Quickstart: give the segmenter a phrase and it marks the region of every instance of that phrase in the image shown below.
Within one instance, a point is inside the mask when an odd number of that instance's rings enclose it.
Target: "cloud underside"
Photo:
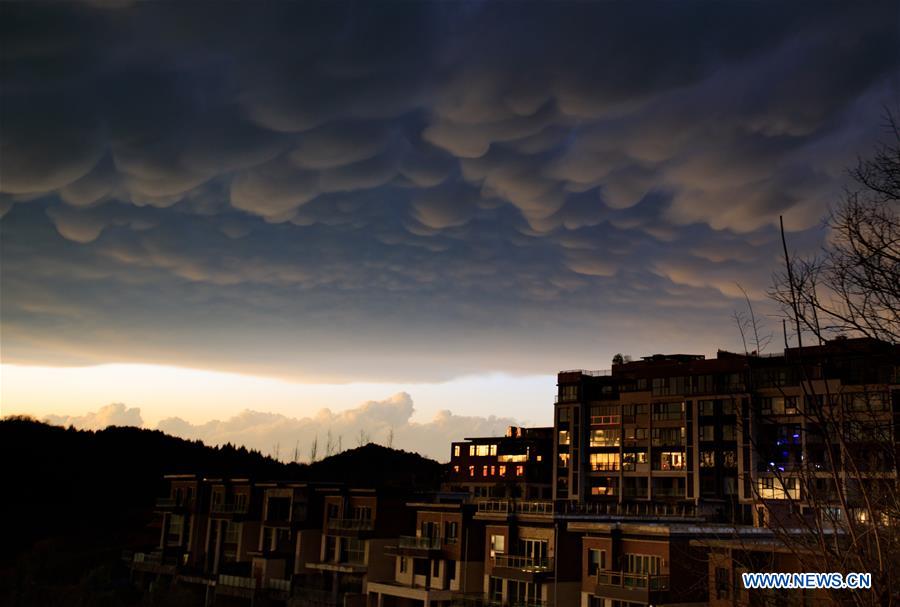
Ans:
[[[294,461],[295,449],[300,463],[309,461],[314,442],[319,460],[327,455],[330,441],[332,452],[359,446],[361,441],[372,442],[412,451],[443,462],[449,459],[450,443],[468,437],[502,435],[508,426],[518,424],[512,417],[454,415],[449,411],[439,411],[430,422],[413,422],[413,401],[409,394],[401,392],[383,400],[365,402],[355,408],[339,412],[322,409],[312,416],[301,418],[249,410],[224,420],[214,420],[200,424],[193,424],[175,416],[159,422],[157,428],[169,434],[191,440],[199,439],[209,446],[229,443],[255,449],[284,461]],[[52,424],[94,430],[102,429],[108,426],[143,426],[140,410],[118,403],[109,405],[82,416],[50,415],[44,420]]]
[[[485,370],[544,371],[639,344],[649,349],[721,346],[741,286],[761,300],[780,251],[774,225],[783,214],[795,248],[807,252],[819,244],[821,218],[841,194],[847,168],[878,139],[884,105],[896,102],[896,18],[890,4],[808,9],[778,5],[633,8],[607,5],[465,7],[451,4],[310,7],[232,4],[218,8],[214,24],[203,6],[12,5],[4,8],[0,156],[4,361],[77,364],[117,361],[163,362],[319,379],[440,379]]]

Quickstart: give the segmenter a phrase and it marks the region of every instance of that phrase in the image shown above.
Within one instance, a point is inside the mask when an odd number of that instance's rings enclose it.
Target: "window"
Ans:
[[[619,469],[620,461],[620,453],[590,453],[590,459],[591,469],[599,471],[616,471]]]
[[[475,475],[475,467],[474,465],[470,465],[469,468],[469,477],[474,477]]]
[[[492,556],[495,552],[501,554],[505,552],[505,536],[501,535],[491,535],[490,542]]]
[[[606,551],[599,549],[589,549],[588,570],[588,574],[593,576],[597,574],[597,572],[606,569]]]
[[[408,565],[407,558],[402,556],[399,559],[399,569],[400,573],[404,573],[408,570]]]
[[[567,407],[562,407],[558,409],[558,421],[561,423],[566,423],[570,421],[570,409]]]
[[[734,399],[722,400],[722,415],[736,415],[737,411],[736,403]]]
[[[619,446],[620,442],[620,433],[619,429],[596,429],[591,431],[590,438],[590,446],[594,447]]]
[[[364,541],[358,538],[346,537],[341,537],[341,562],[346,563],[364,563],[365,559],[365,545]]]
[[[578,384],[569,384],[560,386],[560,395],[559,399],[562,401],[574,401],[578,399]]]
[[[661,558],[658,556],[638,554],[626,554],[626,572],[631,573],[650,575],[655,575],[659,574],[660,568],[660,562]]]
[[[626,471],[634,471],[637,464],[647,464],[647,451],[632,451],[623,453],[622,469]]]
[[[682,418],[684,411],[684,402],[677,402],[675,403],[653,403],[653,414],[652,418],[655,420],[678,420]]]
[[[558,456],[558,464],[559,468],[568,468],[569,464],[569,454],[565,453],[560,453]]]
[[[704,416],[714,416],[714,407],[715,401],[711,400],[698,400],[698,407],[699,415]]]
[[[181,515],[172,515],[170,518],[170,524],[168,533],[173,536],[181,536],[183,532],[184,521],[184,517]]]
[[[726,450],[721,452],[722,463],[724,467],[729,468],[737,468],[737,456],[735,450]]]
[[[469,448],[469,456],[474,456],[475,454],[476,446],[474,445],[470,445]]]
[[[496,466],[491,466],[490,469],[490,474],[491,476],[495,476],[496,474]]]
[[[559,436],[558,440],[560,445],[570,445],[570,435],[569,431],[563,430],[559,432]]]
[[[700,452],[700,468],[715,468],[715,452],[711,450],[704,450]]]
[[[715,441],[715,426],[711,425],[703,425],[699,427],[699,440],[704,441]]]
[[[496,456],[497,445],[495,444],[487,445],[489,444],[480,444],[475,447],[475,455],[480,457],[489,456]]]
[[[652,440],[651,444],[654,446],[673,445],[683,445],[685,442],[686,432],[686,428],[683,426],[679,428],[653,428],[652,433]]]
[[[449,544],[457,543],[458,539],[458,523],[454,521],[452,522],[445,522],[444,541]]]
[[[684,451],[663,451],[660,453],[659,468],[661,470],[684,470],[686,463]]]
[[[241,523],[230,522],[226,522],[223,541],[230,544],[237,544],[239,540],[241,527]]]
[[[454,457],[460,457],[461,452],[461,448],[460,445],[454,445],[453,449],[453,453]]]
[[[736,440],[736,428],[734,424],[726,424],[722,426],[722,440],[731,441]]]
[[[602,477],[600,478],[592,479],[591,494],[595,496],[613,496],[617,495],[618,478],[606,478]]]
[[[487,467],[486,465],[482,467],[482,476],[486,477],[487,475],[488,477],[488,465]]]
[[[499,475],[501,476],[505,476],[506,474],[506,467],[505,465],[501,465],[500,467],[499,465]]]
[[[503,600],[503,579],[496,577],[489,577],[489,596],[490,600],[499,603]]]
[[[459,465],[454,465],[453,468],[454,473],[459,473],[460,469]]]
[[[516,465],[516,476],[524,476],[524,466],[520,465]]]

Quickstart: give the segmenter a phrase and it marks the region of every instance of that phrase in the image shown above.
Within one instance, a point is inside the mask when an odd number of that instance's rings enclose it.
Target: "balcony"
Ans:
[[[491,575],[519,581],[534,582],[553,575],[554,571],[554,559],[547,557],[535,557],[505,554],[496,554],[491,560],[493,566]]]
[[[477,512],[480,514],[497,514],[507,516],[513,514],[532,516],[552,516],[554,512],[554,506],[552,501],[548,500],[481,500],[477,502]]]
[[[697,516],[696,505],[689,503],[679,504],[644,502],[628,502],[624,503],[612,502],[586,502],[582,503],[568,502],[562,502],[560,514],[564,516],[585,516],[619,518],[628,517],[655,518],[689,518]]]
[[[403,548],[408,548],[429,550],[440,549],[441,547],[441,538],[436,537],[400,536],[398,542],[398,547]]]
[[[434,553],[440,551],[442,547],[442,540],[438,537],[400,536],[395,546],[386,546],[385,550],[387,554],[392,554],[402,556],[425,557],[434,556]]]
[[[596,576],[595,595],[616,600],[649,603],[663,602],[670,588],[668,575],[659,575],[635,573],[612,571],[599,571]]]
[[[247,503],[222,502],[224,503],[213,504],[211,507],[211,513],[218,514],[245,514],[249,511],[249,507]]]
[[[330,531],[356,533],[362,531],[370,531],[374,530],[374,519],[340,518],[332,518],[327,520],[327,529]]]
[[[162,510],[173,510],[176,508],[191,508],[194,504],[194,500],[182,498],[180,499],[172,497],[158,497],[156,500],[156,507]]]
[[[228,575],[219,575],[217,580],[216,593],[224,595],[247,598],[253,597],[257,588],[257,580],[251,577]]]

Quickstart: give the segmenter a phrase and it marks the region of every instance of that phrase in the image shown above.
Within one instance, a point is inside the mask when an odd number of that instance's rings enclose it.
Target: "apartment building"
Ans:
[[[730,546],[710,523],[722,525],[732,534],[776,524],[789,525],[805,517],[818,517],[819,523],[834,526],[847,516],[864,523],[873,515],[862,507],[858,485],[896,482],[896,472],[883,453],[897,447],[892,419],[900,410],[900,352],[896,347],[869,339],[840,339],[813,346],[789,349],[777,356],[739,355],[720,351],[714,360],[695,355],[656,355],[617,364],[607,372],[564,371],[559,374],[554,433],[554,489],[559,521],[566,521],[569,533],[582,534],[582,606],[603,606],[704,603],[716,595],[735,602],[734,567],[722,567],[722,562],[737,555],[750,562],[767,553],[761,543],[759,550],[747,550],[745,541]],[[714,552],[700,535],[700,525],[718,544]],[[769,567],[791,567],[784,554]],[[840,487],[847,512],[838,501],[835,487]],[[851,476],[845,467],[851,460],[857,471]],[[696,536],[692,545],[681,532]]]
[[[394,580],[395,575],[394,557],[387,553],[387,548],[398,536],[412,533],[415,513],[404,506],[408,497],[404,491],[364,489],[319,489],[323,494],[323,511],[319,557],[304,566],[311,572],[299,576],[292,604],[298,607],[329,606],[362,607],[366,605],[367,584]]]
[[[469,438],[451,444],[451,458],[447,481],[443,484],[447,490],[467,492],[476,497],[546,499],[550,499],[552,494],[552,462],[553,458],[552,441],[553,428],[547,427],[524,428],[510,426],[504,436]]]
[[[445,607],[463,600],[481,597],[483,585],[484,561],[484,527],[474,521],[475,507],[468,498],[468,494],[440,493],[428,499],[408,503],[407,507],[416,513],[415,534],[400,536],[386,547],[386,554],[394,557],[393,578],[388,581],[367,583],[368,607]]]

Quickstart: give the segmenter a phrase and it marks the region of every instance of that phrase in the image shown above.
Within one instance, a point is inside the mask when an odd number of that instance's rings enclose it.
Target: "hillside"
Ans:
[[[82,585],[86,574],[115,561],[122,548],[152,544],[158,532],[153,526],[153,502],[167,490],[162,480],[163,474],[192,472],[210,476],[247,476],[262,480],[336,480],[357,486],[402,486],[426,491],[439,485],[442,465],[419,455],[371,444],[332,456],[310,465],[280,463],[258,452],[232,446],[212,447],[152,430],[116,426],[99,431],[84,431],[53,426],[23,418],[0,419],[0,456],[4,463],[6,483],[1,507],[4,521],[16,521],[6,526],[0,554],[0,603],[13,587],[22,592],[22,585],[44,588]]]

